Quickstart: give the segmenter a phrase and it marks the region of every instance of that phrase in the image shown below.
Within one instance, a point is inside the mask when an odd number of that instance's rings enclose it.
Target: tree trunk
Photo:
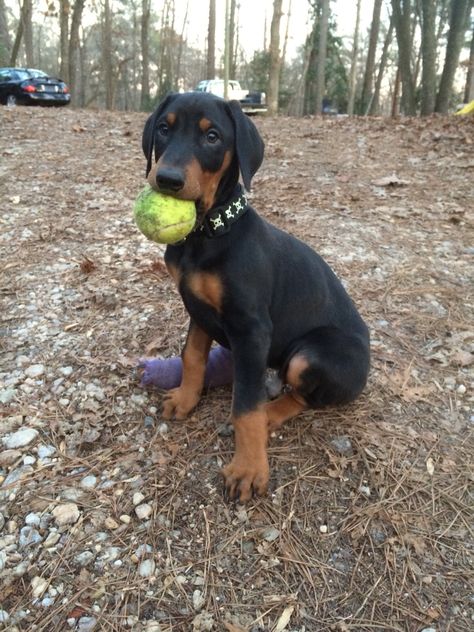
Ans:
[[[210,80],[215,78],[215,42],[216,20],[216,0],[209,0],[209,10],[208,33],[207,62],[206,71],[206,79]]]
[[[9,30],[8,25],[8,21],[6,7],[4,0],[0,0],[0,66],[8,66],[10,59],[12,44]]]
[[[281,58],[281,65],[283,68],[285,63],[286,57],[288,40],[289,36],[289,28],[291,17],[292,4],[292,0],[289,0],[288,10],[286,24],[284,41],[282,53]]]
[[[68,74],[68,80],[73,103],[77,105],[76,88],[76,82],[78,58],[78,54],[80,43],[79,33],[81,25],[85,0],[75,0],[73,10],[71,22],[68,52],[68,61],[69,65]]]
[[[158,95],[160,99],[172,90],[175,82],[174,65],[174,55],[175,57],[174,45],[175,0],[165,0],[163,11],[163,16],[161,34],[160,57],[160,61],[158,65],[158,69],[160,73],[159,78],[159,84]]]
[[[354,107],[356,87],[357,60],[358,54],[358,44],[359,32],[360,18],[361,0],[357,0],[357,5],[356,20],[354,32],[352,53],[351,58],[351,63],[349,87],[348,110],[348,115],[353,115],[354,111]]]
[[[270,44],[270,66],[268,88],[267,92],[268,102],[268,113],[275,116],[278,112],[279,80],[280,76],[281,60],[279,47],[280,43],[279,30],[280,32],[280,23],[282,15],[282,0],[274,0],[273,5],[273,13],[271,25]]]
[[[401,72],[399,66],[396,73],[393,91],[392,99],[391,116],[394,117],[398,116],[400,112],[399,109],[399,98],[401,78]]]
[[[317,63],[317,27],[319,16],[314,19],[312,31],[308,39],[307,48],[307,62],[305,65],[303,79],[304,84],[303,105],[303,114],[312,114],[316,111],[315,98],[315,79],[313,69],[315,71]]]
[[[236,8],[236,0],[230,0],[229,30],[229,75],[231,79],[235,79],[236,69],[236,22],[235,18]]]
[[[23,0],[20,13],[20,17],[16,34],[11,53],[10,62],[10,66],[17,66],[17,60],[22,40],[23,38],[25,41],[25,50],[27,47],[27,42],[26,31],[28,31],[31,38],[31,30],[32,0]],[[28,60],[28,52],[27,55],[27,65],[33,65],[32,60],[30,64]],[[32,38],[28,46],[32,47]],[[32,57],[32,51],[31,49],[29,56]],[[29,21],[29,28],[27,28],[27,24]]]
[[[293,98],[291,98],[288,108],[288,114],[291,115],[301,117],[305,112],[305,100],[306,80],[311,58],[311,48],[308,42],[304,49],[304,54],[303,67],[300,80],[298,81],[296,93]]]
[[[434,112],[436,97],[436,35],[435,31],[436,23],[436,6],[433,0],[422,0],[422,41],[421,45],[423,62],[422,69],[421,96],[421,116],[428,115]]]
[[[229,57],[230,47],[229,43],[230,33],[229,24],[230,14],[229,16],[230,8],[230,0],[226,0],[225,5],[225,21],[224,54],[224,98],[228,99],[229,72]]]
[[[367,113],[372,96],[372,92],[375,64],[375,58],[379,35],[380,27],[380,18],[381,14],[382,0],[375,0],[374,3],[371,27],[370,29],[369,44],[367,55],[361,98],[361,113],[365,115]]]
[[[393,15],[392,15],[387,33],[385,38],[382,52],[378,67],[378,71],[373,93],[368,110],[370,115],[375,115],[379,114],[379,103],[381,86],[388,58],[388,54],[393,37],[394,25]]]
[[[468,103],[472,100],[474,100],[474,27],[473,27],[471,39],[469,64],[466,81],[464,96],[464,102]]]
[[[329,18],[329,0],[322,0],[321,5],[321,16],[317,64],[316,70],[315,103],[315,114],[321,114],[322,110],[322,103],[325,93],[325,73],[327,50],[327,41]]]
[[[79,47],[79,60],[80,82],[80,87],[79,92],[77,95],[77,101],[80,108],[84,107],[86,102],[86,85],[87,51],[86,43],[84,40]]]
[[[143,112],[149,109],[151,104],[150,102],[149,59],[149,34],[150,6],[151,0],[142,0],[141,31],[140,29],[141,49],[141,55],[142,59],[141,68],[141,85],[140,108]]]
[[[25,10],[22,18],[24,22],[24,36],[23,34],[25,52],[26,58],[26,63],[28,67],[34,67],[35,65],[34,57],[33,38],[32,16],[33,10],[32,0],[24,0],[24,4]]]
[[[178,46],[178,51],[176,67],[176,76],[178,84],[181,89],[185,89],[181,82],[181,68],[183,47],[186,29],[188,21],[189,0],[187,0],[185,12],[180,36]]]
[[[138,6],[134,4],[133,9],[132,52],[132,85],[131,89],[132,99],[132,109],[136,111],[140,109],[140,105],[138,95],[138,87],[139,79],[138,62],[139,52],[138,41],[141,36],[137,12],[138,10]],[[140,64],[140,75],[141,73],[141,62]],[[140,51],[141,49],[141,40],[140,42]],[[141,20],[141,13],[140,15],[140,22]],[[140,95],[141,97],[141,90]]]
[[[452,0],[450,19],[450,24],[444,65],[435,106],[436,112],[443,113],[448,112],[455,74],[459,62],[459,58],[464,39],[464,35],[467,28],[467,18],[471,3],[470,0]]]
[[[112,15],[110,3],[110,0],[104,0],[104,11],[102,29],[102,68],[105,87],[105,107],[109,110],[113,109],[113,89],[114,85],[113,66],[112,57],[113,59],[112,44]]]
[[[412,43],[411,26],[411,5],[410,0],[392,0],[392,5],[395,27],[397,38],[400,75],[402,86],[402,101],[404,113],[408,115],[416,115],[416,107],[415,88],[411,66]]]
[[[68,56],[69,50],[69,25],[70,5],[69,0],[60,0],[59,7],[60,44],[60,68],[59,73],[61,78],[69,84],[69,60]]]

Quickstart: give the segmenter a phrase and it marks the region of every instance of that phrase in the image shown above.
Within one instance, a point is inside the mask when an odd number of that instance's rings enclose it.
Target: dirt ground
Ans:
[[[82,630],[273,632],[364,631],[468,631],[474,627],[472,456],[474,357],[473,295],[474,119],[440,118],[426,120],[256,119],[266,143],[266,159],[254,182],[250,201],[267,219],[310,243],[339,274],[372,330],[372,370],[365,393],[351,406],[306,413],[288,423],[270,442],[271,485],[269,495],[244,507],[224,503],[219,469],[232,457],[233,439],[228,424],[231,388],[209,390],[188,422],[164,422],[160,417],[161,393],[141,390],[135,366],[138,356],[178,355],[187,329],[187,317],[162,262],[163,248],[146,241],[134,226],[131,203],[143,184],[145,164],[140,145],[145,114],[23,108],[0,108],[0,136],[2,352],[0,384],[0,629],[54,632]]]

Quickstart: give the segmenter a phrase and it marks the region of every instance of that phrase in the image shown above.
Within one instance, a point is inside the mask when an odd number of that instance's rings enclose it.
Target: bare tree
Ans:
[[[467,20],[471,5],[471,0],[452,0],[449,30],[445,59],[435,106],[436,112],[443,113],[447,113],[451,96],[455,73],[459,62],[459,58],[464,39],[464,35],[467,29]]]
[[[76,102],[75,91],[76,93],[76,79],[80,42],[80,38],[79,34],[82,21],[82,15],[86,0],[75,0],[72,15],[69,40],[68,55],[69,66],[68,75],[68,79],[71,90],[73,101]]]
[[[321,17],[319,37],[318,53],[316,69],[315,104],[315,113],[320,114],[322,111],[322,103],[325,92],[325,73],[327,50],[327,42],[329,19],[329,0],[321,0]]]
[[[174,0],[165,0],[162,15],[162,22],[160,36],[159,58],[158,63],[159,72],[158,81],[158,96],[161,97],[172,89],[175,80],[173,63],[175,54],[175,32],[174,28],[175,22],[175,4]]]
[[[236,74],[236,16],[236,0],[230,0],[229,28],[229,74],[230,78],[234,79]]]
[[[12,45],[8,24],[7,14],[5,2],[4,0],[0,0],[0,66],[7,66],[9,63]]]
[[[70,5],[69,0],[59,0],[59,15],[60,37],[60,44],[59,48],[60,52],[60,75],[65,81],[69,82],[69,27]]]
[[[422,71],[421,94],[421,114],[426,115],[433,114],[436,100],[436,35],[435,31],[436,25],[436,6],[433,0],[422,0],[421,6],[422,10],[422,41],[421,45],[423,62]]]
[[[141,24],[140,29],[141,55],[142,59],[141,68],[141,83],[140,106],[141,110],[147,110],[150,106],[150,90],[149,67],[149,33],[150,11],[151,0],[142,0]]]
[[[224,62],[224,98],[227,99],[228,98],[229,76],[229,57],[230,47],[229,43],[230,35],[230,31],[229,26],[230,18],[229,14],[230,10],[230,0],[226,0],[225,5],[225,21]]]
[[[415,87],[411,63],[412,52],[411,5],[411,0],[392,0],[392,4],[393,14],[398,45],[398,51],[400,75],[402,86],[402,98],[403,110],[405,114],[412,115],[416,114],[416,110]]]
[[[215,42],[216,20],[216,0],[209,0],[209,15],[208,28],[207,51],[206,79],[212,79],[215,77]]]
[[[32,0],[24,0],[25,11],[21,19],[24,21],[24,46],[25,50],[26,62],[28,67],[34,66],[34,58],[33,35],[32,15],[33,13],[33,4]]]
[[[278,105],[279,83],[281,63],[280,50],[280,23],[282,15],[282,0],[274,0],[273,5],[273,13],[271,25],[270,46],[270,68],[267,94],[268,98],[268,111],[270,115],[276,115],[278,112]]]
[[[102,32],[102,70],[104,75],[105,91],[105,105],[106,109],[113,109],[114,94],[114,73],[112,43],[112,12],[110,4],[110,0],[104,0],[103,7]]]
[[[289,0],[287,15],[285,33],[283,48],[281,58],[281,64],[283,68],[285,63],[286,57],[287,49],[289,34],[289,27],[291,18],[292,4],[292,0]]]
[[[465,89],[464,94],[464,102],[468,103],[472,100],[474,100],[474,24],[473,26],[471,40],[470,51],[470,55],[468,63],[468,69],[467,73]]]
[[[12,47],[10,59],[10,65],[12,66],[16,65],[19,52],[22,40],[24,40],[25,52],[26,53],[27,65],[33,65],[33,52],[32,29],[32,0],[23,0],[20,12],[20,18],[14,42]]]
[[[349,115],[353,115],[354,111],[354,107],[356,87],[357,58],[358,56],[358,44],[360,20],[361,0],[357,0],[356,20],[353,39],[353,45],[351,57],[351,64],[349,86],[349,95],[347,111]]]
[[[379,113],[379,107],[380,91],[385,70],[387,62],[389,49],[392,41],[394,28],[394,20],[392,15],[387,33],[385,38],[380,60],[378,66],[378,71],[373,94],[369,108],[369,112],[371,115],[375,115]]]
[[[375,64],[375,60],[380,28],[380,18],[381,14],[382,0],[375,0],[374,3],[372,19],[369,38],[369,44],[366,61],[361,98],[361,114],[367,114],[372,94]]]

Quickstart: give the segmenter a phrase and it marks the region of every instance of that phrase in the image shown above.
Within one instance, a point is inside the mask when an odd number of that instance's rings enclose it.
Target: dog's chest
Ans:
[[[167,268],[177,287],[187,311],[193,320],[204,330],[216,340],[223,339],[222,320],[224,291],[221,277],[217,273],[183,268],[172,261],[166,260]]]

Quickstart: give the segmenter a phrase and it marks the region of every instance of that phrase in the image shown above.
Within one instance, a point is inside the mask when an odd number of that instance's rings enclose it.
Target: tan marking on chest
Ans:
[[[196,272],[191,274],[187,280],[187,285],[194,296],[213,307],[216,311],[221,312],[222,308],[223,290],[222,280],[217,274],[201,272]]]

